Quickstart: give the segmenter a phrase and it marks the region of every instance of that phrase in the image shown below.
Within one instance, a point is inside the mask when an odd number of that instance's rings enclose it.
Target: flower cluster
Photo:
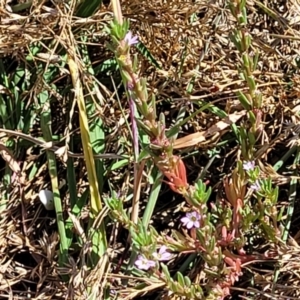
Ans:
[[[243,164],[243,169],[246,171],[250,171],[254,170],[255,166],[255,161],[245,161]]]
[[[134,145],[138,144],[138,127],[148,136],[150,143],[145,150],[157,167],[165,177],[167,183],[172,191],[181,195],[186,200],[188,212],[180,220],[186,229],[183,234],[174,230],[171,237],[166,238],[169,244],[161,246],[159,250],[152,252],[158,233],[149,236],[142,226],[130,234],[132,238],[142,249],[148,249],[139,254],[134,263],[138,269],[147,271],[152,269],[160,274],[159,267],[164,276],[161,276],[172,292],[178,291],[179,284],[174,283],[168,273],[167,267],[161,262],[170,260],[172,255],[167,248],[183,253],[192,252],[201,254],[207,266],[218,269],[216,276],[207,286],[206,294],[212,299],[222,299],[230,294],[230,288],[239,278],[242,274],[241,267],[243,262],[254,258],[246,254],[244,247],[246,243],[244,233],[254,221],[260,220],[262,215],[268,214],[274,222],[273,228],[277,226],[275,209],[271,206],[276,203],[276,189],[272,189],[272,182],[264,180],[260,173],[259,163],[252,160],[238,161],[237,166],[230,175],[224,177],[223,186],[225,193],[214,201],[209,201],[212,189],[200,180],[192,186],[188,184],[186,167],[182,159],[173,153],[172,141],[168,136],[163,114],[157,120],[154,96],[151,102],[147,91],[146,80],[138,76],[137,61],[133,62],[130,55],[130,47],[138,44],[138,37],[129,32],[129,23],[122,20],[118,10],[116,20],[112,25],[110,33],[114,42],[113,49],[121,71],[123,81],[130,104],[131,118],[132,124],[136,122],[137,127],[133,127]],[[253,158],[257,134],[262,123],[261,100],[261,93],[257,93],[256,85],[252,74],[256,63],[248,53],[251,40],[240,28],[246,24],[245,20],[240,22],[233,38],[234,43],[242,55],[242,61],[247,60],[247,65],[241,69],[249,87],[247,94],[239,93],[238,98],[246,110],[251,124],[250,130],[246,127],[240,129],[242,157]],[[242,19],[246,18],[241,9],[245,2],[237,1],[240,5],[233,5],[235,1],[229,1],[233,15]],[[189,294],[190,281],[180,276],[178,282],[184,282],[184,288],[178,293],[189,299],[194,298],[194,294]],[[257,201],[254,211],[248,198],[248,194],[253,195]],[[129,228],[126,212],[121,211],[122,221],[126,220]],[[141,118],[136,118],[134,112],[136,106]],[[263,220],[264,230],[268,224]],[[212,213],[208,209],[208,202],[211,206]],[[262,202],[263,196],[268,201]],[[249,193],[249,188],[255,193]],[[138,155],[138,148],[134,148]]]
[[[259,169],[256,169],[255,165],[255,161],[247,161],[243,162],[243,167],[244,171],[246,171],[249,176],[250,182],[251,182],[250,187],[253,191],[257,192],[261,190],[261,184],[259,179],[258,178],[259,173]]]
[[[139,255],[138,258],[135,262],[135,264],[139,269],[144,270],[149,270],[150,268],[154,268],[156,265],[156,261],[166,261],[170,260],[171,256],[172,256],[170,252],[166,251],[168,250],[166,246],[162,246],[159,250],[160,251],[152,253],[152,258],[154,259],[149,259],[144,256],[145,255]]]

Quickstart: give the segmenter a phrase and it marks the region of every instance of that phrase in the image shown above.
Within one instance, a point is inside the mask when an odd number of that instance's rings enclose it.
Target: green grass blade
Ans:
[[[67,161],[67,178],[68,188],[70,195],[70,200],[71,208],[73,211],[73,209],[76,205],[78,203],[76,177],[75,175],[74,160],[73,158],[69,157]],[[68,241],[68,245],[70,248],[73,238],[73,233],[72,226],[73,228],[73,223],[69,217],[66,221],[66,234]],[[73,139],[71,136],[69,146],[71,151],[72,151]]]
[[[144,44],[140,41],[136,46],[136,47],[144,57],[148,59],[150,63],[154,65],[156,68],[161,69],[161,67],[154,57]]]
[[[11,124],[9,108],[7,102],[11,102],[10,101],[6,101],[7,95],[1,93],[0,96],[0,113],[1,123],[1,127],[9,129],[12,129],[12,124]],[[2,60],[0,60],[0,82],[9,92],[8,85],[8,80],[6,74],[4,65]]]
[[[154,182],[152,186],[149,198],[142,220],[142,224],[146,227],[148,227],[150,220],[153,214],[156,203],[158,198],[162,183],[163,176],[161,172],[156,169],[155,168],[155,173],[153,177],[154,178]]]
[[[54,197],[54,202],[57,220],[58,230],[60,238],[60,244],[59,261],[61,266],[68,262],[68,242],[66,236],[61,200],[58,185],[57,171],[56,158],[54,153],[46,150],[47,156],[49,173],[51,180],[52,189]],[[44,138],[46,142],[52,142],[51,121],[51,112],[50,108],[49,95],[47,91],[45,92],[41,92],[39,96],[41,107],[43,107],[43,110],[41,114],[41,127]]]
[[[285,222],[285,224],[282,236],[282,240],[286,243],[288,239],[290,229],[293,215],[294,212],[297,193],[297,185],[298,179],[294,178],[292,178],[290,184],[289,194],[288,203],[289,203],[287,211],[287,216]],[[274,292],[280,273],[280,267],[277,267],[275,273],[274,271],[273,287],[272,292]],[[297,152],[294,161],[294,165],[298,165],[300,161],[300,147],[295,147],[297,148]],[[293,175],[295,176],[299,176],[298,171],[299,170],[295,170]],[[291,152],[295,150],[293,146],[289,152]],[[278,164],[278,169],[280,166],[280,164]]]
[[[86,18],[91,16],[100,8],[102,4],[102,0],[82,0],[78,6],[76,10],[76,14],[79,18],[80,17]]]
[[[287,241],[291,224],[293,214],[295,206],[295,202],[297,193],[297,185],[298,179],[294,178],[292,178],[290,183],[289,196],[288,202],[289,204],[287,211],[287,218],[286,216],[284,231],[282,236],[282,240],[285,242]],[[299,165],[300,159],[300,149],[298,146],[296,155],[294,161],[294,166]],[[298,171],[296,168],[293,175],[296,177],[299,176]]]
[[[74,159],[70,157],[69,157],[67,161],[67,177],[68,185],[70,196],[70,202],[72,210],[73,208],[76,204],[78,201],[76,184],[76,180],[74,164]],[[71,136],[70,140],[69,147],[72,152],[73,139]]]

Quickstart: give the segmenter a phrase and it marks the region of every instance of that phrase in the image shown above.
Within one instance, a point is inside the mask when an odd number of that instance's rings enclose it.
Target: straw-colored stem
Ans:
[[[78,66],[72,57],[68,54],[68,63],[73,84],[75,92],[75,95],[79,109],[79,114],[80,128],[83,148],[84,156],[86,164],[91,198],[91,225],[93,221],[102,209],[101,199],[98,186],[98,182],[94,162],[93,153],[89,135],[89,129],[87,116],[83,93],[82,86],[80,79]],[[105,253],[107,246],[105,231],[103,224],[101,224],[99,231],[97,229],[97,239],[93,234],[93,245],[94,251],[97,256],[101,256]]]
[[[119,0],[112,0],[112,6],[114,15],[119,24],[122,25],[123,23],[123,19],[122,15],[121,8]]]

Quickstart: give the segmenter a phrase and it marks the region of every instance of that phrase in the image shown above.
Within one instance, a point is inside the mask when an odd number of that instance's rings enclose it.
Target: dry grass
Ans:
[[[228,37],[235,23],[223,0],[217,1],[158,1],[122,1],[123,15],[130,19],[132,29],[140,38],[162,69],[157,68],[140,54],[140,73],[148,79],[149,90],[157,95],[158,109],[166,114],[170,125],[181,106],[187,106],[190,115],[196,110],[198,101],[210,102],[229,113],[241,110],[234,92],[243,88],[243,82],[238,78],[236,50]],[[9,201],[5,210],[0,213],[0,299],[86,299],[85,286],[92,282],[95,289],[102,289],[106,281],[119,291],[122,273],[116,274],[116,269],[109,265],[108,270],[102,268],[108,260],[115,263],[121,258],[125,245],[124,230],[117,226],[109,229],[109,252],[92,272],[88,272],[77,263],[81,253],[73,249],[68,267],[59,268],[57,262],[57,251],[59,242],[54,213],[46,212],[38,200],[37,193],[42,188],[51,187],[43,147],[30,144],[14,155],[21,164],[22,181],[15,180],[10,186],[2,186],[1,191],[9,193]],[[260,51],[259,67],[255,75],[264,100],[265,135],[262,139],[261,159],[266,163],[273,165],[288,148],[283,126],[284,121],[298,124],[299,99],[300,93],[298,85],[300,81],[298,66],[300,39],[299,25],[300,5],[297,0],[279,1],[267,1],[268,12],[259,1],[247,1],[249,29],[254,39],[253,48]],[[113,55],[104,46],[108,39],[102,28],[112,19],[111,6],[104,5],[94,16],[84,20],[71,15],[72,8],[68,10],[61,1],[34,1],[31,7],[20,12],[11,12],[10,7],[22,1],[3,1],[0,5],[0,55],[15,68],[21,62],[25,62],[33,43],[40,42],[44,45],[43,54],[35,55],[32,63],[45,61],[45,69],[54,63],[60,48],[69,49],[68,38],[77,46],[81,43],[80,34],[85,33],[92,63],[95,68]],[[266,265],[261,262],[247,266],[247,273],[252,274],[256,281],[249,283],[246,275],[233,290],[233,295],[244,295],[244,299],[297,299],[300,295],[300,246],[299,221],[300,211],[296,202],[290,234],[293,238],[284,249],[268,244],[269,251],[274,251],[274,262]],[[112,80],[119,84],[117,72],[111,77],[104,72],[100,72],[95,77],[85,73],[85,81],[99,80],[101,89],[97,96],[97,117],[102,118],[108,133],[106,137],[106,152],[116,153],[122,147],[122,154],[133,155],[130,145],[119,141],[130,138],[125,122],[128,111],[120,112]],[[72,122],[66,117],[72,104],[71,97],[58,95],[52,108],[53,118],[53,132],[57,135],[67,133],[78,138],[78,110],[74,109]],[[164,200],[173,196],[167,191],[162,191],[157,209],[153,218],[154,225],[168,231],[177,217],[176,212],[174,218],[168,213],[175,209],[181,200],[176,198],[168,207]],[[229,173],[231,165],[239,154],[237,147],[225,150],[213,164],[207,176],[216,187],[224,174]],[[169,299],[160,282],[147,281],[149,287],[143,293],[134,291],[134,278],[123,291],[124,299],[154,299],[154,294]],[[204,151],[215,148],[216,141],[212,140],[208,144],[192,147],[202,154],[186,160],[191,179],[196,178],[209,159]],[[193,118],[184,127],[181,136],[209,128],[220,119],[206,110]],[[132,168],[126,167],[110,173],[110,180],[115,187],[132,190]],[[82,193],[87,184],[83,159],[77,157],[74,162],[76,173],[78,194]],[[29,104],[35,101],[35,96],[43,86],[41,76],[37,76],[35,84],[21,96]],[[282,184],[280,203],[286,206],[290,174],[281,174],[276,183]],[[65,177],[65,163],[60,159],[59,173],[65,209],[69,204],[68,191],[63,181]],[[68,84],[70,80],[68,70],[64,69],[54,79],[60,85]],[[37,138],[41,136],[37,122],[30,131],[30,136]],[[35,176],[29,180],[29,173],[34,162],[38,168]],[[71,274],[71,281],[65,282],[60,278],[63,273]],[[255,250],[258,254],[267,246],[260,242]],[[142,198],[146,197],[149,186],[144,182]],[[278,279],[274,284],[275,264],[280,272]],[[2,143],[6,141],[8,135],[0,130]],[[87,213],[81,213],[81,219],[84,224],[88,217]],[[127,107],[126,97],[120,99],[123,108]],[[2,85],[1,94],[10,93]],[[80,145],[75,147],[78,153],[82,152]],[[109,192],[106,185],[102,191]],[[192,82],[193,89],[188,91]],[[49,87],[51,94],[55,92]],[[73,31],[74,37],[69,34]]]

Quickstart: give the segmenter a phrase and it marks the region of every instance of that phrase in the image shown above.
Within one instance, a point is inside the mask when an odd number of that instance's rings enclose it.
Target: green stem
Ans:
[[[58,186],[57,169],[55,154],[50,151],[46,151],[47,155],[49,173],[51,180],[52,189],[54,197],[54,203],[56,214],[59,235],[60,237],[60,242],[59,263],[62,267],[68,260],[68,243],[65,230],[61,200]],[[52,142],[51,121],[51,113],[49,100],[48,96],[46,101],[41,101],[43,105],[43,111],[41,114],[41,127],[44,138],[46,142]]]

